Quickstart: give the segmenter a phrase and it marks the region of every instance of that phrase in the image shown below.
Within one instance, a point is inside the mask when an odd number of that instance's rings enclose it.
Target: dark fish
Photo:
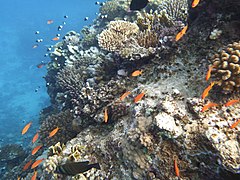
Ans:
[[[140,10],[147,6],[147,4],[150,2],[147,0],[132,0],[130,6],[130,10]]]
[[[67,175],[73,176],[80,173],[83,173],[91,169],[92,168],[100,169],[100,167],[99,163],[89,164],[89,161],[86,161],[82,162],[78,162],[68,163],[58,166],[57,167],[55,171],[55,173]]]

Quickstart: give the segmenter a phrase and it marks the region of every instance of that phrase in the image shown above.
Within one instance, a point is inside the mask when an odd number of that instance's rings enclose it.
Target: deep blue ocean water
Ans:
[[[37,0],[11,0],[5,1],[1,0],[0,11],[0,60],[1,64],[0,69],[0,147],[9,143],[17,143],[30,142],[33,135],[39,127],[38,121],[39,113],[42,108],[46,107],[50,104],[48,95],[46,89],[45,81],[42,77],[46,74],[46,68],[38,68],[35,66],[42,61],[46,62],[50,61],[50,57],[44,57],[47,51],[47,46],[55,44],[51,39],[60,33],[62,38],[68,31],[72,30],[79,32],[83,26],[91,24],[99,9],[99,5],[95,5],[95,0]],[[32,126],[26,136],[22,137],[21,130],[29,121],[33,122]],[[33,49],[32,46],[36,44],[35,40],[42,38],[43,42],[39,43],[39,47]],[[66,24],[60,32],[56,28],[63,23],[64,20]],[[46,20],[54,20],[53,24],[48,25]],[[88,21],[84,21],[85,16],[89,17]],[[36,30],[41,33],[35,34]],[[68,18],[64,19],[65,14]]]

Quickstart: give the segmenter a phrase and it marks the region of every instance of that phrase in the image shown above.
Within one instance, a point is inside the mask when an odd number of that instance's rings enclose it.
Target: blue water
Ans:
[[[98,12],[99,6],[95,5],[95,0],[22,0],[11,0],[5,1],[1,0],[0,9],[0,60],[1,64],[0,69],[0,146],[9,143],[21,143],[32,138],[39,126],[38,121],[39,114],[42,108],[46,107],[50,104],[48,95],[46,90],[45,81],[42,77],[46,74],[46,68],[37,68],[36,65],[42,61],[46,62],[50,61],[50,57],[44,57],[48,45],[56,44],[51,40],[58,32],[57,28],[65,20],[66,24],[60,32],[62,38],[67,31],[74,30],[79,32],[84,25],[89,25],[96,16],[95,13]],[[23,139],[21,131],[25,124],[33,120],[32,127]],[[42,38],[43,42],[39,43],[39,47],[34,49],[32,48],[37,38]],[[53,24],[48,25],[46,20],[54,20]],[[89,17],[89,21],[84,21],[85,16]],[[39,31],[41,34],[36,35],[34,31]],[[68,15],[70,18],[64,19],[64,15]]]

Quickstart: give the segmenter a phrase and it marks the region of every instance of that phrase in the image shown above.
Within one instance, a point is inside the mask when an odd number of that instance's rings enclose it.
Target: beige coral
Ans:
[[[120,20],[116,20],[118,21],[111,21],[108,26],[108,29],[105,30],[99,35],[98,40],[99,46],[104,49],[110,51],[116,51],[120,49],[124,46],[125,41],[131,37],[133,35],[138,33],[139,32],[139,28],[137,25],[137,24],[126,21]]]
[[[235,42],[231,44],[230,44],[223,50],[219,53],[215,54],[212,58],[212,62],[214,67],[212,73],[218,83],[219,87],[220,85],[224,91],[228,92],[232,92],[236,90],[240,87],[240,64],[239,60],[240,56],[240,42]]]

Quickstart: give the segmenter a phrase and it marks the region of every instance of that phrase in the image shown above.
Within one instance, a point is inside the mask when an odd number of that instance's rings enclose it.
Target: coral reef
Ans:
[[[108,24],[107,29],[103,30],[98,37],[98,41],[99,45],[102,49],[117,53],[121,57],[125,59],[134,60],[138,60],[142,58],[147,57],[154,55],[159,51],[166,48],[171,45],[173,41],[173,37],[175,36],[176,32],[180,30],[186,20],[187,15],[185,13],[184,20],[183,15],[179,12],[181,8],[187,10],[187,5],[185,8],[184,3],[175,8],[170,6],[169,11],[170,15],[166,14],[168,13],[163,10],[159,11],[161,12],[150,10],[149,14],[145,11],[138,13],[136,23],[132,23],[128,21],[118,20],[112,21]]]
[[[69,143],[70,149],[66,149],[64,145],[60,145],[62,144],[58,143],[55,145],[50,147],[48,152],[48,156],[46,160],[43,165],[43,169],[44,169],[42,177],[50,179],[54,179],[59,178],[63,179],[66,176],[59,174],[55,174],[56,167],[62,164],[69,162],[74,162],[89,161],[90,163],[94,163],[96,162],[95,157],[88,153],[88,147],[84,145],[76,143],[74,145],[70,145]],[[71,177],[71,179],[78,179],[95,178],[99,176],[99,170],[93,169],[90,170],[85,172],[81,174],[77,174],[76,176]],[[53,149],[57,150],[57,152],[53,153]]]
[[[239,142],[238,138],[239,134],[239,128],[233,129],[230,128],[230,125],[234,123],[238,113],[233,111],[229,112],[227,107],[222,107],[221,112],[216,111],[218,110],[213,110],[209,113],[204,113],[200,114],[199,111],[202,107],[202,103],[199,99],[196,98],[192,99],[188,99],[187,104],[191,111],[197,115],[195,120],[192,124],[187,126],[186,128],[189,129],[193,128],[195,122],[195,126],[198,126],[198,130],[203,132],[208,141],[210,142],[217,152],[216,154],[220,160],[220,164],[229,171],[236,173],[240,173],[240,161]],[[190,140],[189,143],[193,143]]]
[[[4,164],[5,166],[4,170],[8,171],[19,164],[27,155],[22,146],[17,144],[9,144],[0,148],[0,162]],[[3,168],[2,165],[0,167]]]
[[[238,91],[240,86],[240,64],[239,60],[240,56],[240,42],[235,42],[231,44],[230,44],[224,49],[214,55],[211,60],[214,68],[212,71],[213,77],[214,77],[214,81],[217,81],[217,83],[225,92],[230,93],[234,91]]]
[[[159,3],[158,9],[160,12],[160,14],[165,14],[165,17],[166,15],[168,19],[174,22],[179,21],[186,22],[188,17],[188,4],[187,0],[181,0],[183,1],[175,0],[164,0]]]
[[[74,130],[73,121],[73,117],[72,113],[68,110],[55,114],[49,116],[41,122],[39,134],[40,134],[40,141],[46,146],[54,144],[59,141],[63,143],[67,142],[69,140],[75,136],[76,136],[77,132],[77,131]],[[51,139],[48,138],[50,132],[57,127],[61,128],[60,129],[55,136],[51,137]]]
[[[123,0],[113,0],[111,1],[107,1],[104,5],[100,7],[99,12],[100,12],[100,16],[104,16],[105,21],[110,21],[115,19],[116,18],[116,14],[118,15],[117,17],[120,18],[124,18],[125,15],[127,11],[128,5],[127,7],[127,2]]]
[[[215,54],[220,47],[230,42],[234,42],[215,55],[212,62],[215,67],[212,72],[211,80],[216,81],[221,88],[226,91],[224,83],[230,79],[237,85],[239,58],[239,34],[228,34],[230,29],[236,25],[232,32],[237,32],[239,19],[239,3],[235,0],[224,1],[224,0],[201,1],[197,8],[188,8],[192,1],[160,0],[150,2],[145,9],[140,12],[128,12],[124,15],[114,16],[116,9],[121,8],[126,12],[125,5],[131,1],[112,0],[105,3],[102,8],[113,8],[108,14],[101,14],[105,17],[100,21],[100,15],[91,28],[83,30],[84,38],[80,39],[79,33],[69,32],[62,42],[56,44],[54,51],[51,55],[52,60],[48,66],[48,73],[45,77],[49,94],[51,99],[51,108],[45,109],[48,116],[43,115],[41,128],[42,140],[46,145],[52,145],[47,152],[41,154],[47,161],[38,170],[38,178],[43,179],[143,179],[168,180],[181,179],[207,179],[212,180],[239,179],[240,159],[239,148],[239,125],[231,129],[231,125],[239,119],[240,108],[238,103],[228,107],[220,105],[201,112],[202,107],[215,98],[221,101],[228,98],[233,99],[235,94],[239,97],[238,86],[227,87],[229,94],[219,93],[213,90],[205,100],[200,99],[201,93],[208,83],[204,79],[209,63],[206,58],[210,54]],[[66,176],[54,173],[57,166],[70,162],[87,161],[100,164],[101,170],[92,169],[85,173],[74,176]],[[189,29],[179,42],[175,42],[174,38],[186,23],[187,15],[187,8],[190,13],[188,20]],[[56,126],[60,128],[59,132],[49,140],[47,136]],[[131,91],[130,95],[122,101],[118,99],[125,91]],[[134,70],[141,70],[142,74],[136,77],[129,76]],[[136,103],[134,99],[140,92],[144,92],[144,97]],[[180,177],[174,172],[174,160],[180,171]],[[100,49],[95,43],[95,34],[99,34],[98,41]],[[222,31],[220,36],[212,30],[217,29]],[[11,172],[11,177],[16,177],[17,170]],[[219,70],[230,71],[230,73],[220,74]],[[117,2],[123,2],[114,7],[110,6]],[[25,177],[30,180],[32,171]],[[104,121],[106,116],[107,109],[108,122]],[[102,29],[109,22],[107,29]],[[227,1],[231,7],[225,6]],[[67,136],[73,132],[74,136]],[[214,40],[209,39],[210,34]]]
[[[89,26],[85,26],[81,31],[81,33],[83,36],[83,38],[81,40],[81,44],[84,49],[88,49],[94,46],[97,46],[98,45],[97,40],[97,33],[96,29],[92,26],[88,27]]]
[[[108,26],[106,30],[102,31],[98,38],[98,40],[99,46],[106,50],[111,51],[121,51],[121,50],[125,45],[127,43],[125,43],[130,37],[139,32],[139,30],[138,26],[134,23],[133,23],[126,21],[120,20],[116,20],[118,21],[111,21]]]
[[[27,153],[23,148],[21,145],[15,144],[9,144],[0,148],[0,174],[2,179],[11,179],[8,177],[12,177],[12,170],[15,170],[15,173],[16,172],[20,172],[15,169],[19,169],[19,164],[27,157]]]

